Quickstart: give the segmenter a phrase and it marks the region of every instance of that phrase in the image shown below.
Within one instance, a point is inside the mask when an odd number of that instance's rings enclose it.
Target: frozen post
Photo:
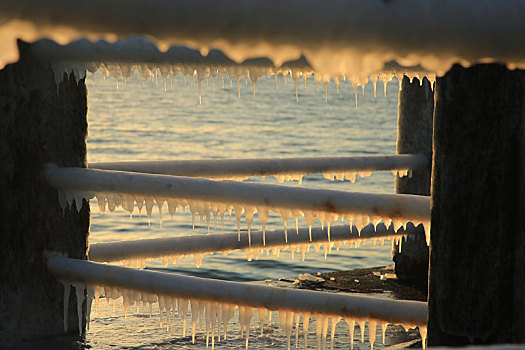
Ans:
[[[429,346],[459,346],[467,344],[492,344],[525,343],[525,230],[524,226],[525,182],[525,74],[521,71],[512,71],[499,64],[484,64],[466,68],[456,65],[443,77],[438,79],[436,86],[436,103],[434,125],[434,163],[432,177],[431,248],[430,259],[428,341]]]
[[[413,170],[411,177],[407,176],[402,178],[396,177],[396,193],[405,194],[430,195],[432,148],[432,137],[434,98],[430,83],[425,77],[420,85],[419,79],[414,78],[412,84],[408,77],[404,76],[402,80],[401,89],[399,93],[397,139],[397,154],[424,154],[428,160],[427,168]],[[397,244],[392,251],[395,264],[395,271],[399,279],[412,281],[425,288],[428,281],[428,250],[423,229],[421,225],[413,239],[402,241],[402,251],[400,254]]]
[[[64,287],[46,269],[46,259],[42,254],[47,250],[64,253],[73,258],[85,259],[89,226],[89,206],[85,202],[80,213],[75,210],[62,210],[58,202],[57,191],[46,183],[43,175],[44,165],[51,162],[65,166],[86,167],[87,108],[86,101],[86,89],[83,78],[77,83],[72,74],[57,86],[50,66],[36,59],[32,54],[30,45],[19,41],[20,61],[5,67],[0,73],[0,233],[2,239],[0,246],[0,344],[16,344],[28,340],[41,339],[63,334],[63,305]],[[75,293],[72,289],[69,304],[69,333],[78,334]]]

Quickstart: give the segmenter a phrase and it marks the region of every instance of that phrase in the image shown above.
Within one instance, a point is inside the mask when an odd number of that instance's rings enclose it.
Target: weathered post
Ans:
[[[525,199],[525,72],[512,71],[499,64],[484,64],[466,68],[456,65],[443,77],[437,80],[434,126],[434,160],[432,177],[431,248],[430,259],[428,345],[459,346],[467,344],[525,343],[525,228],[523,223]]]
[[[416,77],[411,83],[408,77],[404,75],[399,93],[398,112],[397,154],[424,154],[429,159],[427,168],[413,170],[411,176],[397,177],[395,183],[396,193],[405,194],[430,195],[432,147],[432,138],[434,98],[430,82],[424,77],[421,83]],[[399,279],[413,282],[425,289],[428,281],[428,248],[426,244],[425,235],[423,227],[420,226],[415,238],[402,241],[402,249],[399,253],[399,247],[395,245],[392,252],[395,265],[395,271]]]
[[[87,108],[86,89],[83,79],[77,82],[72,75],[64,77],[58,88],[49,65],[32,56],[30,45],[19,41],[20,61],[0,70],[0,236],[2,240],[0,247],[0,343],[7,344],[63,334],[63,303],[64,287],[45,269],[44,250],[66,253],[70,257],[85,259],[89,226],[89,206],[85,202],[79,214],[75,209],[62,210],[58,201],[57,192],[46,183],[42,172],[46,163],[52,162],[62,166],[86,167]],[[78,334],[75,291],[71,291],[69,303],[69,329],[71,334]]]

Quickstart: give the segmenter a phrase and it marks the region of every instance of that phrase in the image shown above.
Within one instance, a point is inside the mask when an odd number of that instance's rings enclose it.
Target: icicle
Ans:
[[[251,248],[251,227],[253,220],[254,213],[256,212],[256,208],[254,207],[246,206],[244,209],[246,224],[247,222],[248,232],[248,239],[249,245]]]
[[[268,208],[264,207],[257,207],[257,211],[259,219],[260,223],[261,222],[263,234],[263,245],[264,247],[266,243],[265,238],[265,233],[266,223],[268,219],[269,213],[269,212]]]
[[[200,304],[197,300],[191,299],[190,300],[191,313],[192,333],[192,344],[195,344],[196,328],[196,324],[198,317],[200,308]]]
[[[334,79],[334,81],[336,85],[336,95],[339,95],[339,90],[340,78],[339,76],[335,76]]]
[[[308,224],[309,228],[309,240],[312,241],[312,234],[311,232],[312,226],[315,220],[315,216],[313,212],[309,211],[305,211],[303,214],[306,222]]]
[[[64,287],[63,309],[64,333],[67,333],[68,327],[68,320],[69,306],[69,302],[71,287],[70,283],[65,281],[59,280],[59,281]]]
[[[82,307],[85,297],[85,284],[83,283],[74,283],[73,286],[75,288],[77,301],[77,312],[78,322],[79,336],[82,336],[82,331],[83,317]]]
[[[154,203],[153,198],[149,197],[145,197],[145,204],[148,220],[148,225],[151,225],[151,218],[152,210]]]
[[[287,227],[287,219],[288,221],[291,217],[291,211],[287,209],[281,209],[280,211],[281,217],[283,221],[284,227],[285,240],[286,244],[288,242]]]
[[[375,321],[370,320],[368,321],[369,329],[369,340],[371,348],[371,350],[373,350],[374,343],[376,338],[377,326],[377,322]]]
[[[384,346],[385,342],[385,338],[387,326],[389,324],[385,323],[381,323],[382,340],[382,343]]]
[[[243,210],[242,206],[235,205],[234,208],[236,218],[237,222],[238,237],[238,241],[240,241],[240,224],[241,216],[243,212]],[[230,213],[230,218],[231,216],[231,211]]]
[[[175,199],[171,199],[171,198],[167,200],[168,206],[168,211],[171,217],[172,218],[173,218],[176,212],[177,205],[177,201]]]
[[[332,317],[331,320],[331,334],[330,332],[331,338],[330,349],[333,350],[334,341],[336,326],[340,319],[339,317]]]
[[[177,311],[182,319],[183,320],[183,324],[182,335],[184,338],[186,335],[186,325],[187,321],[186,320],[186,314],[188,310],[190,300],[181,298],[177,300]]]
[[[202,260],[203,261],[204,254],[193,254],[193,256],[195,261],[195,265],[198,269],[202,264]]]
[[[355,327],[355,321],[352,319],[345,317],[344,318],[348,326],[349,330],[350,338],[351,350],[353,350],[354,335]]]
[[[257,313],[260,324],[261,336],[261,337],[263,336],[264,318],[265,320],[267,313],[268,315],[268,309],[259,307],[258,309],[257,307]]]
[[[299,234],[299,227],[298,220],[301,215],[302,217],[302,212],[299,210],[292,210],[292,215],[294,216],[295,220],[296,234]]]
[[[326,348],[326,340],[328,327],[329,317],[327,316],[323,316],[322,321],[322,344],[323,350],[327,349]]]
[[[361,341],[363,344],[364,340],[365,328],[366,322],[365,320],[362,320],[358,321],[358,323],[360,328],[361,334]]]
[[[309,332],[309,322],[310,314],[308,313],[303,313],[303,326],[304,344],[304,349],[307,349],[307,340]]]
[[[427,343],[426,345],[427,333],[427,327],[425,326],[420,326],[418,327],[422,340],[422,345],[423,349],[426,349]]]

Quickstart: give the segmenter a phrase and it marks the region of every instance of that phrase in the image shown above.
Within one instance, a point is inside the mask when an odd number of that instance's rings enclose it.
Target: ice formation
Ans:
[[[523,9],[519,0],[495,2],[489,0],[458,2],[453,0],[431,1],[410,0],[396,3],[333,0],[328,4],[315,1],[283,1],[276,4],[255,0],[240,4],[233,0],[224,0],[219,3],[212,0],[187,1],[168,4],[160,0],[153,0],[148,2],[119,0],[112,2],[113,16],[109,19],[104,15],[107,11],[107,3],[100,0],[80,1],[74,4],[63,0],[54,0],[43,3],[32,0],[6,0],[0,5],[0,67],[17,59],[16,37],[30,42],[42,37],[49,37],[63,44],[80,37],[105,38],[111,41],[140,33],[153,38],[160,49],[165,51],[170,45],[181,44],[195,48],[205,55],[213,48],[219,49],[237,63],[255,57],[268,57],[277,67],[302,55],[321,76],[338,77],[346,76],[350,81],[363,81],[372,73],[382,68],[385,62],[395,60],[404,65],[421,65],[427,71],[443,75],[453,63],[468,64],[491,61],[508,62],[510,68],[521,68],[525,66]],[[145,13],[150,20],[134,20]],[[65,14],[82,13],[82,17]]]
[[[164,265],[175,264],[182,258],[194,258],[196,266],[201,266],[203,259],[206,255],[221,251],[225,256],[235,249],[244,249],[248,261],[264,256],[272,255],[278,257],[282,251],[290,251],[292,261],[297,253],[304,262],[307,253],[313,250],[318,254],[322,247],[325,257],[334,249],[338,251],[342,247],[357,248],[368,243],[384,245],[385,240],[390,240],[393,247],[397,245],[401,249],[403,239],[409,239],[416,230],[410,222],[406,228],[395,232],[392,227],[388,230],[382,223],[375,228],[370,224],[359,232],[355,226],[351,232],[348,226],[339,225],[332,227],[331,241],[328,241],[326,231],[317,228],[313,229],[313,240],[309,240],[308,229],[300,228],[296,233],[289,236],[290,240],[286,244],[282,230],[270,231],[266,233],[266,242],[262,241],[262,231],[252,231],[252,242],[248,238],[248,232],[242,232],[240,241],[236,241],[237,233],[218,233],[211,235],[199,235],[168,238],[106,243],[90,244],[89,257],[91,261],[106,262],[122,261],[125,266],[140,268],[144,268],[148,259],[160,258]]]
[[[411,195],[375,194],[316,189],[309,189],[263,184],[216,181],[199,178],[195,178],[76,168],[59,168],[55,166],[49,166],[45,173],[49,183],[58,189],[60,205],[64,208],[76,204],[77,210],[81,208],[83,200],[97,197],[100,211],[104,213],[106,206],[112,212],[118,205],[132,214],[136,205],[139,210],[145,206],[149,220],[155,202],[161,214],[164,201],[168,203],[168,212],[175,213],[177,209],[189,207],[194,222],[195,213],[204,218],[209,226],[211,217],[222,216],[234,210],[237,221],[239,240],[241,216],[243,212],[248,213],[246,222],[250,231],[252,216],[257,212],[265,212],[259,218],[263,227],[263,236],[267,217],[266,212],[270,210],[282,216],[285,228],[284,233],[287,238],[287,218],[303,216],[310,229],[316,218],[328,227],[327,236],[330,241],[330,223],[345,219],[354,224],[359,229],[367,225],[370,219],[375,226],[382,219],[388,227],[392,221],[395,231],[410,220],[415,224],[423,223],[427,228],[430,218],[430,202],[428,197]]]
[[[339,92],[339,81],[348,80],[346,76],[331,76],[314,71],[303,57],[284,63],[280,68],[267,59],[251,59],[241,63],[237,63],[225,56],[222,52],[215,50],[210,51],[207,56],[203,56],[200,51],[178,46],[173,47],[162,54],[153,43],[143,38],[131,38],[111,44],[104,41],[93,43],[86,40],[81,40],[62,46],[48,40],[40,40],[33,45],[33,53],[50,63],[55,75],[55,80],[58,85],[64,77],[74,73],[77,80],[85,78],[87,71],[91,73],[93,85],[95,82],[95,72],[100,71],[105,79],[109,77],[115,79],[118,88],[121,75],[125,82],[137,72],[143,83],[150,78],[157,82],[160,75],[163,80],[166,91],[168,76],[172,87],[173,78],[180,73],[185,81],[190,80],[192,87],[194,79],[197,79],[199,102],[202,103],[202,81],[205,80],[208,88],[210,79],[215,87],[215,77],[220,74],[222,82],[228,74],[228,80],[237,82],[237,95],[241,96],[241,80],[252,83],[254,96],[256,91],[256,82],[264,75],[277,77],[282,74],[286,82],[287,75],[291,76],[296,88],[296,99],[298,100],[298,81],[302,77],[306,89],[306,79],[313,76],[316,83],[322,82],[325,88],[325,100],[328,101],[327,84],[333,79]],[[432,83],[435,79],[435,74],[423,70],[419,67],[405,67],[388,62],[380,71],[371,73],[369,77],[375,86],[378,79],[383,82],[386,96],[386,86],[395,76],[400,81],[404,74],[412,79],[427,77]],[[363,88],[368,83],[368,79],[351,79],[357,105],[358,87]]]
[[[98,202],[98,206],[101,213],[105,213],[106,209],[113,212],[118,206],[126,210],[132,215],[136,207],[140,213],[141,208],[145,207],[148,220],[151,220],[153,205],[156,204],[161,214],[164,201],[168,203],[168,209],[169,213],[183,212],[188,208],[192,215],[192,222],[194,226],[196,214],[204,218],[209,229],[212,217],[216,220],[217,215],[222,218],[227,214],[235,213],[238,231],[238,240],[240,240],[241,231],[241,220],[247,207],[251,216],[244,216],[248,232],[248,238],[251,242],[251,227],[254,213],[272,211],[281,215],[283,219],[285,239],[287,244],[288,233],[287,220],[293,217],[304,217],[311,231],[316,218],[322,225],[327,224],[327,237],[330,242],[330,223],[347,220],[351,224],[360,230],[371,222],[376,225],[382,221],[388,226],[393,225],[395,231],[405,226],[407,222],[411,221],[417,224],[421,223],[428,228],[428,220],[402,218],[356,213],[350,212],[336,213],[320,210],[313,210],[293,209],[275,207],[255,206],[248,204],[240,204],[195,200],[180,198],[164,198],[132,195],[125,193],[96,193],[92,195],[87,192],[59,192],[60,203],[63,208],[75,206],[79,212],[82,206],[83,199],[88,200],[96,196]],[[268,218],[266,214],[258,216],[265,236],[265,225]]]
[[[75,286],[79,309],[84,301],[84,291],[86,287],[89,301],[87,308],[91,309],[91,299],[95,300],[95,313],[102,294],[108,303],[121,298],[126,316],[133,306],[140,313],[140,303],[152,315],[152,303],[158,306],[160,317],[160,324],[168,329],[177,317],[182,323],[184,337],[189,327],[187,320],[191,320],[191,328],[193,343],[196,338],[197,326],[205,336],[206,345],[214,348],[215,341],[228,338],[228,324],[236,313],[248,348],[251,326],[254,312],[257,308],[257,318],[261,324],[261,330],[268,314],[270,323],[272,312],[277,312],[280,325],[290,349],[291,336],[295,325],[297,344],[299,338],[301,313],[303,317],[303,336],[306,349],[310,317],[314,315],[317,343],[325,350],[329,324],[332,342],[336,324],[343,318],[349,325],[350,335],[353,341],[354,324],[358,323],[364,341],[365,321],[370,326],[369,339],[372,346],[375,341],[376,325],[380,323],[383,333],[388,324],[401,324],[406,328],[419,327],[422,337],[426,335],[426,303],[401,301],[290,289],[189,277],[101,265],[85,261],[65,258],[58,256],[51,256],[48,261],[50,271],[64,282],[66,296],[71,285]],[[83,321],[79,316],[79,325]]]

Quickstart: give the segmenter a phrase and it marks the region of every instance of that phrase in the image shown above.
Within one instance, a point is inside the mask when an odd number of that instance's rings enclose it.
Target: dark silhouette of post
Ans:
[[[413,170],[411,176],[397,177],[395,183],[396,193],[405,194],[430,195],[432,152],[432,136],[434,101],[434,95],[429,81],[425,77],[421,82],[415,77],[411,83],[408,77],[404,76],[402,80],[398,103],[397,154],[423,154],[429,159],[427,168]],[[425,289],[428,281],[428,248],[426,243],[424,229],[420,226],[415,237],[402,241],[401,252],[396,244],[392,252],[395,265],[395,271],[399,279],[413,282]]]
[[[499,64],[484,64],[466,68],[456,65],[443,77],[438,79],[436,86],[436,102],[434,122],[434,160],[432,176],[431,248],[430,257],[428,342],[430,346],[459,346],[469,344],[525,343],[525,75],[523,71],[512,71]]]
[[[0,70],[0,303],[0,343],[4,345],[63,334],[63,304],[64,288],[46,269],[45,251],[56,251],[74,258],[85,259],[86,255],[90,213],[88,203],[84,202],[79,214],[76,209],[62,209],[59,204],[57,192],[46,183],[42,172],[47,162],[52,162],[62,166],[86,167],[87,108],[84,79],[77,82],[74,76],[64,74],[64,80],[57,86],[50,65],[36,59],[32,54],[30,45],[19,41],[20,61]],[[69,302],[69,329],[71,334],[78,334],[75,290],[72,290]]]

